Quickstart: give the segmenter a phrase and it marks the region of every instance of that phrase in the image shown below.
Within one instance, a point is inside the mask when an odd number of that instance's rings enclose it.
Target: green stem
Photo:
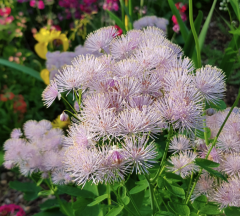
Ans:
[[[80,121],[81,121],[77,116],[68,110],[64,110],[64,112],[68,112],[69,113],[73,116]]]
[[[127,194],[129,197],[135,209],[139,216],[141,216],[141,213],[140,213],[136,204],[134,200],[128,190],[127,187],[125,187],[126,189]]]
[[[148,176],[147,175],[146,173],[145,178],[147,179],[149,186],[150,199],[151,203],[152,215],[154,216],[155,212],[154,198],[153,191],[153,187]]]
[[[108,202],[108,206],[109,204],[108,211],[110,211],[111,199],[111,189],[109,183],[107,186]]]
[[[161,211],[160,207],[156,198],[155,193],[153,193],[153,197],[157,206],[158,210]]]
[[[197,34],[195,28],[193,20],[193,11],[192,0],[189,0],[189,16],[191,29],[193,34],[196,46],[197,56],[197,64],[198,62],[197,68],[200,68],[201,66],[201,56],[199,43]]]
[[[155,182],[159,175],[161,171],[163,166],[164,166],[168,150],[170,142],[171,136],[172,138],[173,130],[172,126],[171,124],[167,139],[167,141],[163,157],[161,161],[161,163],[157,172],[154,178],[149,180],[152,182]]]
[[[76,111],[66,99],[62,96],[60,97],[63,98],[63,99],[69,106],[77,115],[78,113]]]
[[[78,102],[79,106],[79,110],[81,111],[81,107],[82,95],[82,89],[79,89],[78,93],[79,91],[79,98]]]
[[[128,4],[129,10],[129,17],[130,15],[129,19],[131,18],[131,20],[129,20],[129,29],[130,30],[134,29],[133,28],[133,24],[132,23],[133,15],[132,17],[133,13],[132,2],[132,0],[129,0]]]
[[[60,206],[67,216],[71,216],[71,214],[69,214],[62,202],[58,194],[57,195],[57,190],[54,189],[51,178],[51,176],[49,173],[49,179],[50,185],[47,180],[45,181],[47,184],[50,190],[51,190],[55,193],[54,194],[56,197],[58,201]]]
[[[191,163],[186,164],[183,166],[172,172],[173,173],[174,173],[189,165],[194,162],[189,162]]]
[[[240,90],[239,88],[239,92],[237,97],[234,103],[225,119],[218,132],[206,156],[205,159],[207,159],[210,154],[211,151],[213,147],[214,147],[221,132],[231,113],[232,112],[234,107],[238,104],[240,97]],[[186,203],[187,205],[195,188],[198,180],[199,179],[203,169],[201,168],[196,179],[195,180],[189,195],[187,200]]]
[[[130,214],[131,215],[135,216],[134,212],[133,214],[132,212],[124,203],[121,198],[114,189],[110,184],[110,186],[111,188],[114,193],[118,199],[121,203],[121,205],[125,206],[124,207]]]
[[[124,6],[124,2],[123,1],[125,0],[120,0],[121,10],[122,23],[125,25],[125,15]]]

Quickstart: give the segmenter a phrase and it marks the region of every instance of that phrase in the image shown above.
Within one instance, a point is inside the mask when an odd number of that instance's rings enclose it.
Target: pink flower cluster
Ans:
[[[74,13],[76,19],[77,18],[81,18],[81,14],[80,11],[87,13],[92,13],[93,11],[97,11],[97,6],[96,4],[97,0],[83,0],[81,4],[79,0],[59,0],[58,5],[66,9],[65,10],[65,11],[67,18],[68,19],[72,17],[71,13]]]
[[[33,7],[37,7],[39,9],[44,9],[45,7],[45,5],[43,1],[41,0],[30,0],[30,6]]]
[[[11,12],[11,8],[10,7],[6,7],[4,8],[0,8],[0,24],[3,25],[9,24],[13,22],[12,21],[14,20],[14,17],[9,15],[12,13]]]
[[[217,140],[216,147],[213,147],[208,157],[209,160],[220,164],[220,167],[214,168],[228,178],[228,182],[221,182],[216,178],[211,176],[205,171],[201,176],[192,195],[193,200],[199,196],[206,195],[210,202],[214,202],[220,205],[220,208],[224,208],[231,206],[240,207],[240,177],[240,132],[240,109],[235,107]],[[173,171],[177,170],[176,174],[178,174],[184,177],[191,175],[191,173],[199,170],[199,167],[194,164],[195,158],[205,158],[210,147],[206,145],[205,141],[199,138],[194,142],[185,136],[183,135],[179,135],[172,138],[169,149],[174,152],[174,156],[170,157],[169,161],[172,166],[168,166],[169,171]],[[211,115],[206,117],[207,126],[211,131],[211,139],[215,138],[230,109],[229,108],[225,110],[216,112],[214,109],[215,115],[211,111]]]
[[[22,133],[21,129],[14,129],[11,134],[11,138],[7,140],[4,144],[5,155],[4,158],[5,160],[4,165],[8,170],[15,166],[19,167],[21,173],[26,176],[30,175],[34,172],[42,172],[42,178],[48,178],[48,175],[51,174],[52,180],[55,184],[61,184],[69,182],[71,180],[68,174],[65,172],[63,164],[64,153],[65,149],[63,147],[63,131],[58,128],[52,128],[52,123],[46,120],[42,120],[38,122],[33,120],[28,120],[24,125],[24,133]]]
[[[184,22],[185,21],[187,20],[187,16],[186,16],[185,12],[187,9],[187,5],[182,4],[184,3],[179,2],[174,5],[176,6],[180,13],[181,18]],[[174,22],[173,30],[177,33],[178,33],[180,29],[177,19],[175,15],[173,15],[172,18],[173,24]]]
[[[77,184],[82,185],[91,180],[95,183],[102,182],[112,182],[124,179],[125,175],[134,171],[138,173],[147,173],[156,156],[156,147],[154,143],[149,143],[146,136],[155,137],[163,130],[172,127],[176,130],[183,131],[193,134],[195,129],[202,130],[203,113],[204,109],[203,102],[215,102],[223,97],[225,89],[224,76],[221,70],[207,65],[193,73],[194,68],[190,59],[183,57],[182,49],[165,38],[165,33],[157,27],[148,27],[142,30],[129,30],[126,35],[117,36],[117,30],[112,25],[95,31],[88,36],[84,45],[90,54],[78,56],[72,61],[72,65],[68,65],[61,71],[44,91],[42,95],[44,104],[49,107],[55,99],[65,92],[67,94],[72,91],[76,95],[81,94],[82,101],[77,108],[79,112],[74,119],[64,143],[66,150],[64,163],[66,170]],[[188,162],[196,157],[195,153],[188,151],[179,157],[179,160],[188,157]],[[188,144],[187,140],[182,148]],[[197,169],[193,165],[192,169]]]
[[[118,4],[119,0],[105,0],[104,4],[103,5],[103,9],[106,10],[111,10],[109,11],[113,10],[118,11],[119,9],[119,5]]]
[[[6,214],[6,216],[10,214],[11,215],[20,216],[24,216],[25,214],[24,210],[19,206],[14,204],[10,204],[6,205],[0,206],[0,214],[1,216],[5,216]],[[17,210],[17,214],[16,212]]]

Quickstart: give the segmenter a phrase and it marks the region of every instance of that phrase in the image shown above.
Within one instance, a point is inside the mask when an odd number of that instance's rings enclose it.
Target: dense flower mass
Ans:
[[[221,70],[208,65],[196,70],[191,60],[183,56],[182,49],[165,38],[165,32],[157,27],[148,27],[141,30],[130,30],[124,35],[118,35],[117,30],[112,25],[95,31],[88,36],[83,47],[79,46],[74,53],[60,53],[49,53],[47,65],[59,64],[59,69],[65,61],[65,66],[53,76],[51,81],[42,94],[44,104],[49,108],[55,99],[71,92],[77,100],[74,105],[74,112],[67,136],[63,136],[62,130],[53,129],[48,121],[28,121],[24,126],[24,135],[19,128],[12,131],[11,138],[5,142],[5,167],[10,168],[17,165],[23,174],[27,175],[41,170],[43,176],[51,172],[53,182],[57,184],[65,184],[71,181],[83,186],[89,181],[96,183],[112,183],[125,180],[125,176],[134,172],[138,174],[147,174],[158,156],[157,145],[152,140],[165,130],[174,130],[180,134],[171,137],[169,151],[173,152],[166,165],[166,170],[173,172],[185,178],[200,170],[194,162],[196,158],[204,158],[208,155],[208,159],[221,164],[216,169],[229,177],[229,185],[218,183],[215,178],[204,172],[201,177],[192,196],[192,200],[204,193],[212,201],[220,203],[222,207],[229,205],[236,205],[238,194],[230,200],[224,199],[224,194],[232,190],[240,172],[239,161],[240,145],[240,111],[236,108],[231,115],[218,139],[217,145],[208,153],[210,147],[205,144],[204,140],[198,139],[194,142],[196,130],[203,131],[203,121],[206,121],[207,126],[211,131],[211,138],[215,137],[229,110],[218,112],[211,108],[204,113],[205,103],[218,105],[219,100],[223,98],[225,89],[224,76]],[[68,116],[64,112],[59,118],[63,121],[68,120]],[[71,65],[69,61],[76,53],[80,54],[72,60]],[[11,150],[16,146],[22,146],[16,151]]]
[[[74,91],[76,96],[83,91],[81,104],[77,105],[79,113],[74,119],[74,123],[70,128],[64,142],[66,150],[64,163],[67,171],[76,183],[83,184],[90,180],[96,183],[101,182],[112,182],[124,179],[124,175],[135,171],[139,173],[147,173],[156,155],[155,143],[147,144],[146,136],[154,137],[172,125],[173,129],[182,131],[187,130],[191,135],[196,128],[202,130],[203,110],[203,101],[216,96],[221,98],[225,87],[222,72],[208,65],[200,71],[207,70],[220,80],[214,83],[210,80],[205,79],[202,73],[193,73],[194,68],[190,59],[183,57],[181,48],[167,40],[163,31],[155,27],[148,27],[142,30],[131,30],[125,35],[117,36],[115,27],[110,26],[98,30],[87,37],[84,47],[88,50],[89,54],[78,56],[72,61],[72,65],[67,66],[57,74],[54,80],[46,89],[43,94],[44,103],[49,107],[60,93]],[[175,152],[181,152],[179,156],[172,156],[171,163],[178,166],[187,165],[182,169],[177,172],[184,177],[199,169],[192,162],[198,154],[192,152],[190,142],[187,137],[183,136],[173,139],[170,148]],[[215,85],[222,85],[222,91],[217,90]],[[204,79],[205,89],[198,83],[202,83]]]
[[[64,150],[63,145],[63,131],[58,128],[52,128],[52,123],[46,120],[37,121],[29,120],[24,125],[24,133],[22,133],[21,129],[14,129],[11,134],[11,138],[6,141],[4,145],[4,149],[6,152],[4,157],[5,161],[4,163],[5,167],[9,169],[15,166],[19,167],[21,173],[26,176],[35,172],[42,172],[42,176],[48,177],[48,173],[52,175],[53,182],[57,184],[66,183],[70,181],[68,174],[64,171],[63,160],[65,148]]]

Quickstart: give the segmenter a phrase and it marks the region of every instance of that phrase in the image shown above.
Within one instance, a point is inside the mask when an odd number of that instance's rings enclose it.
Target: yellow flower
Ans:
[[[48,51],[47,47],[49,43],[53,41],[54,40],[60,40],[63,46],[63,50],[66,51],[69,47],[69,43],[67,38],[65,34],[61,33],[61,31],[52,30],[50,31],[46,29],[42,28],[43,29],[40,29],[39,33],[35,34],[34,37],[38,42],[35,46],[35,50],[39,57],[46,59],[46,55]]]
[[[40,73],[40,75],[45,84],[48,85],[50,84],[50,77],[49,79],[50,74],[49,70],[45,69],[43,69]]]
[[[69,124],[70,126],[70,120],[69,117],[67,121],[61,121],[60,118],[60,114],[52,123],[53,128],[66,128]]]

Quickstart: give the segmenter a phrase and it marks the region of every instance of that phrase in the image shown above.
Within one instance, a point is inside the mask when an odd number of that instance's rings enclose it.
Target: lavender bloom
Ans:
[[[182,152],[186,150],[190,150],[191,148],[190,144],[190,140],[184,135],[178,135],[173,137],[169,146],[169,151],[172,151],[174,153]]]
[[[116,29],[112,26],[108,26],[110,27],[105,27],[98,30],[88,35],[84,45],[86,48],[88,50],[93,53],[96,52],[106,52],[110,43],[113,39],[113,38],[117,36],[117,29]]]
[[[57,84],[55,80],[53,82],[51,79],[50,83],[43,92],[42,94],[43,102],[44,100],[44,105],[46,105],[48,109],[48,107],[50,107],[54,100],[58,97],[59,101],[61,97],[61,93],[60,95]]]
[[[235,175],[240,174],[240,155],[236,153],[232,153],[232,154],[225,155],[225,160],[223,162],[222,167],[222,171],[223,171],[228,175],[232,176]]]
[[[141,29],[148,26],[154,26],[159,28],[165,32],[166,32],[168,23],[169,23],[167,19],[163,18],[159,18],[155,16],[145,16],[138,20],[133,23],[134,27],[134,29]]]
[[[219,69],[215,67],[210,67],[212,66],[208,65],[203,68],[199,69],[196,71],[196,75],[194,81],[194,83],[196,87],[201,93],[209,104],[209,102],[216,103],[221,99],[223,98],[225,90],[226,90],[225,84],[224,79],[225,81],[225,76],[223,72]]]
[[[17,128],[13,129],[10,136],[12,137],[10,138],[16,138],[16,139],[21,137],[23,135],[20,128]]]
[[[157,163],[154,160],[157,156],[156,146],[154,142],[148,143],[148,138],[147,140],[145,136],[141,137],[137,138],[133,137],[126,139],[124,144],[123,145],[124,148],[126,152],[126,157],[129,163],[129,164],[132,168],[132,173],[135,169],[137,173],[141,174],[148,173],[148,169],[152,167],[152,163]]]
[[[216,186],[213,178],[208,175],[210,174],[202,174],[199,180],[198,180],[192,196],[191,199],[193,200],[199,196],[204,195],[208,196],[209,198],[212,195],[213,191],[213,187]]]
[[[167,167],[170,171],[174,171],[176,174],[180,175],[184,178],[188,176],[193,172],[199,171],[198,170],[198,166],[194,164],[194,161],[197,156],[193,151],[187,151],[183,152],[178,154],[179,155],[175,154],[175,155],[170,157],[169,162],[173,166],[167,166]]]

